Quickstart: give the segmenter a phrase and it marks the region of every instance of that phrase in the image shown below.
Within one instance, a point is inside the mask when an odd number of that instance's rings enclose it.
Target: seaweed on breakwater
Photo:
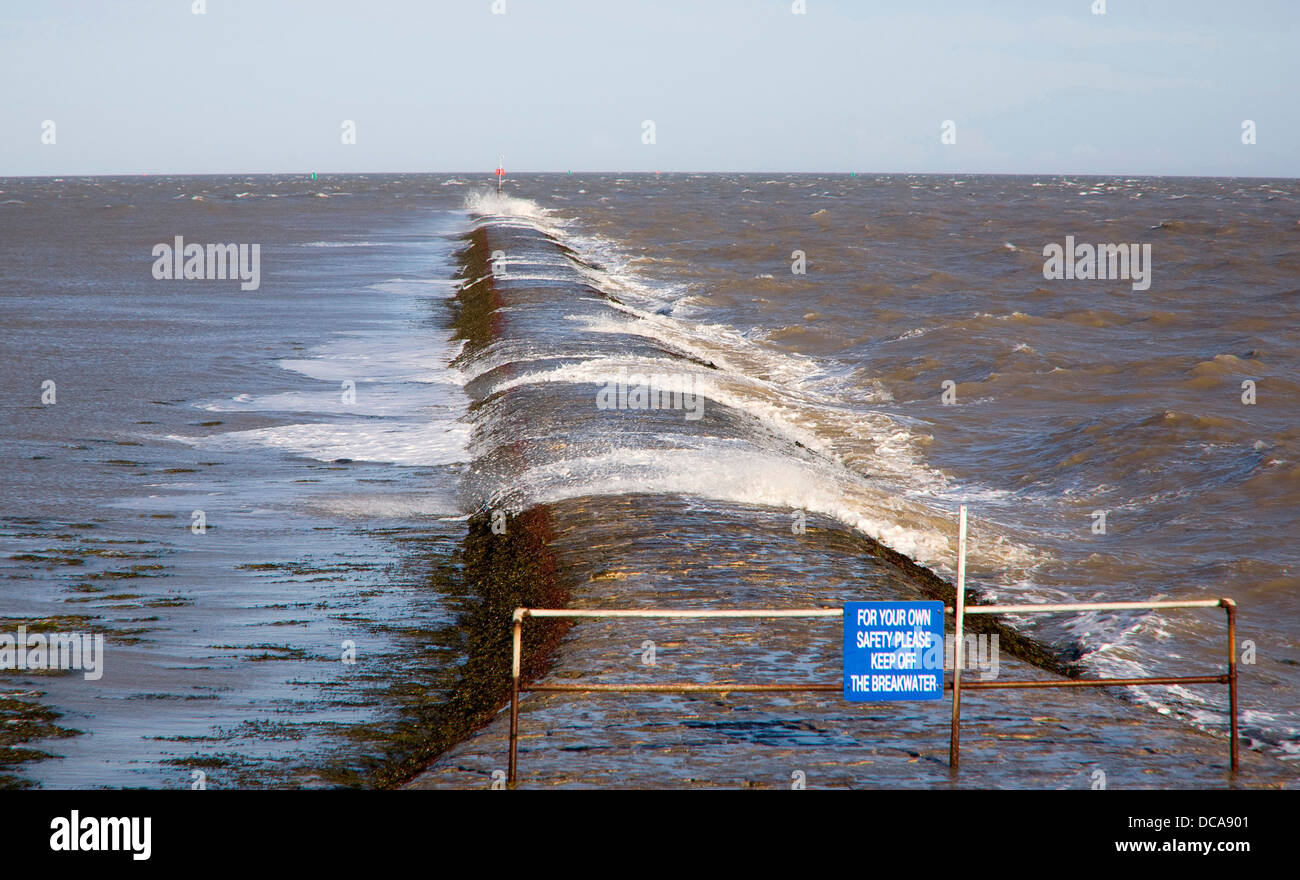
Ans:
[[[472,517],[460,555],[464,589],[458,590],[456,623],[445,630],[427,634],[426,641],[451,641],[454,652],[464,658],[449,689],[397,686],[404,719],[393,727],[365,726],[352,732],[354,737],[379,741],[382,756],[372,767],[369,781],[380,787],[395,787],[415,775],[436,757],[491,720],[508,702],[511,678],[511,620],[515,607],[564,607],[571,591],[558,573],[551,547],[551,511],[540,505],[509,519],[505,534],[493,534],[490,515],[485,511]],[[539,621],[524,629],[523,678],[533,681],[549,669],[550,658],[568,626],[563,621]],[[363,780],[337,778],[333,781],[355,784]]]
[[[490,344],[496,336],[492,315],[501,305],[491,267],[491,249],[487,239],[487,229],[483,226],[477,226],[464,236],[465,246],[455,255],[461,266],[461,275],[464,281],[451,302],[457,313],[454,323],[456,338],[465,340],[465,348],[459,360],[468,357]]]
[[[402,704],[403,720],[391,728],[369,725],[352,732],[355,737],[381,741],[382,759],[371,767],[369,781],[384,788],[398,785],[415,775],[436,757],[486,723],[508,702],[511,678],[511,622],[515,607],[564,607],[569,601],[570,589],[559,574],[551,544],[553,534],[550,508],[540,504],[507,519],[503,534],[492,530],[492,510],[482,509],[469,519],[467,533],[458,554],[459,565],[439,587],[457,613],[455,625],[436,632],[414,633],[423,643],[441,646],[428,659],[458,662],[454,681],[448,683],[440,670],[428,670],[426,680],[394,686],[393,692]],[[478,225],[463,237],[466,243],[458,255],[464,282],[453,301],[455,336],[466,341],[462,359],[491,344],[496,337],[495,312],[503,305],[491,268],[487,228]],[[553,651],[569,625],[561,621],[540,621],[524,629],[523,678],[531,680],[545,674]],[[349,774],[333,781],[356,783],[362,781]],[[480,404],[476,401],[470,408],[471,416]],[[518,454],[507,448],[504,455]]]

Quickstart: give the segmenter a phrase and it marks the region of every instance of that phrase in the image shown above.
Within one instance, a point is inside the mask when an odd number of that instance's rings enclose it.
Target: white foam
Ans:
[[[400,246],[407,243],[401,242],[381,242],[359,241],[315,241],[306,243],[302,246],[306,247],[321,248],[377,247],[391,247]]]
[[[624,494],[673,494],[823,514],[837,520],[922,563],[946,569],[954,554],[947,514],[936,517],[932,511],[827,460],[802,461],[753,449],[743,442],[712,441],[695,448],[618,448],[604,454],[556,460],[529,468],[520,478],[499,486],[481,501],[487,505],[505,504],[516,509],[578,497]],[[1031,562],[1016,545],[987,540],[972,542],[968,557],[971,567],[1025,566]]]
[[[553,213],[531,200],[489,190],[481,190],[467,194],[463,208],[472,216],[496,222],[512,222],[542,231],[557,237],[563,235],[560,221],[555,219]]]
[[[468,460],[469,425],[449,420],[440,422],[418,423],[369,422],[296,424],[220,434],[203,440],[202,446],[215,449],[264,446],[323,461],[342,459],[413,466],[444,465]]]
[[[309,506],[331,514],[369,519],[382,518],[408,520],[421,517],[436,517],[445,521],[464,521],[469,516],[460,509],[453,491],[441,493],[429,492],[410,495],[395,495],[391,493],[364,495],[353,494],[344,496],[313,499]]]
[[[496,393],[523,385],[549,383],[592,383],[601,385],[626,380],[628,375],[640,375],[650,380],[666,375],[689,376],[691,380],[691,391],[713,402],[751,413],[776,431],[813,449],[823,449],[825,445],[819,436],[790,420],[788,410],[776,401],[760,399],[757,388],[748,394],[741,393],[738,387],[748,383],[751,387],[761,384],[754,380],[723,373],[679,359],[610,356],[592,359],[547,370],[533,371],[498,382],[489,393]]]
[[[210,449],[267,447],[322,461],[341,459],[412,466],[436,466],[468,461],[470,428],[462,419],[470,403],[462,388],[466,378],[449,364],[460,353],[463,343],[428,327],[426,300],[392,294],[443,288],[452,293],[459,283],[453,279],[423,278],[395,278],[369,285],[373,317],[367,324],[375,328],[338,333],[300,358],[282,359],[279,367],[325,385],[305,388],[301,379],[293,380],[291,389],[263,395],[237,394],[229,398],[200,404],[203,409],[216,412],[260,412],[293,414],[293,423],[195,438],[171,438]],[[433,235],[424,246],[443,251],[434,255],[446,257],[447,240]],[[369,245],[373,242],[315,243],[324,246]]]
[[[828,373],[820,361],[761,345],[729,325],[686,320],[664,313],[665,303],[683,300],[683,288],[653,284],[639,276],[614,244],[603,238],[577,235],[566,225],[562,230],[545,230],[579,252],[590,266],[575,262],[572,268],[588,283],[613,297],[600,301],[612,310],[608,317],[570,316],[583,333],[631,334],[654,340],[660,347],[698,361],[608,356],[517,375],[497,383],[491,392],[540,383],[603,383],[617,380],[620,367],[639,374],[691,373],[695,390],[716,403],[750,414],[773,432],[798,442],[822,458],[816,465],[750,450],[723,454],[700,451],[622,450],[577,465],[557,463],[525,472],[520,486],[502,488],[542,500],[621,491],[679,492],[730,501],[804,508],[829,515],[924,563],[947,569],[953,511],[934,506],[926,491],[951,489],[949,477],[924,463],[919,446],[927,439],[888,415],[845,405],[841,381]],[[1044,560],[1029,548],[1000,534],[971,560],[978,565],[980,552],[1019,573]],[[507,201],[488,199],[474,205],[478,213],[496,212],[551,226],[559,221],[532,205]],[[497,342],[468,369],[479,375],[504,363],[526,364],[531,353]],[[547,483],[557,467],[569,474],[560,486]],[[877,384],[866,396],[885,402],[890,396]],[[546,489],[531,486],[534,479],[550,486]],[[575,467],[588,475],[575,480]]]

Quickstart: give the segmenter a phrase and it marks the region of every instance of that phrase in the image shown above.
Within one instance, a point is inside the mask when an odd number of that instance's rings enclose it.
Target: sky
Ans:
[[[1300,176],[1300,1],[1285,0],[1104,0],[1105,14],[1093,12],[1099,0],[593,0],[112,0],[4,0],[0,5],[0,176],[173,173],[492,171],[501,155],[507,171],[738,171]],[[1242,143],[1244,121],[1254,122],[1255,144]],[[345,143],[349,120],[356,142]]]

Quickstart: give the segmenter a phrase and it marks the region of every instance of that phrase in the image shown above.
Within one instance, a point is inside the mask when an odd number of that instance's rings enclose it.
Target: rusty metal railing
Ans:
[[[1170,685],[1217,683],[1229,686],[1231,770],[1238,770],[1237,685],[1235,622],[1236,603],[1230,598],[1133,602],[965,606],[959,591],[953,656],[954,678],[944,689],[954,692],[949,766],[956,771],[960,761],[960,692],[964,689]],[[962,619],[971,614],[1009,614],[1223,607],[1227,615],[1228,637],[1228,674],[1221,675],[1041,680],[977,681],[961,684]],[[753,684],[727,683],[607,684],[521,684],[522,628],[527,618],[633,618],[682,619],[843,618],[843,608],[696,610],[674,609],[548,609],[516,608],[513,617],[512,678],[511,684],[508,781],[513,787],[517,778],[520,693],[529,692],[681,693],[785,693],[842,692],[843,682],[833,684],[799,683]]]
[[[1236,603],[1230,598],[1197,600],[1170,600],[1134,602],[998,605],[982,605],[962,608],[962,612],[955,617],[954,673],[951,688],[953,692],[953,709],[950,745],[950,766],[957,770],[960,760],[960,692],[964,689],[1139,686],[1148,685],[1227,684],[1229,691],[1230,739],[1230,765],[1233,772],[1239,769],[1236,647]],[[1218,675],[1080,679],[984,681],[962,683],[960,673],[962,642],[962,621],[965,616],[975,614],[1011,614],[1166,609],[1206,608],[1221,607],[1227,612],[1228,670],[1226,674]]]
[[[742,692],[772,693],[777,692],[821,692],[842,690],[842,684],[826,685],[811,683],[770,684],[706,684],[690,683],[622,685],[580,684],[573,685],[541,684],[521,686],[522,624],[526,618],[705,618],[709,619],[764,618],[843,618],[843,608],[698,610],[666,609],[542,609],[516,608],[513,615],[512,684],[511,688],[508,781],[513,786],[516,780],[517,762],[519,694],[525,692],[721,693]]]

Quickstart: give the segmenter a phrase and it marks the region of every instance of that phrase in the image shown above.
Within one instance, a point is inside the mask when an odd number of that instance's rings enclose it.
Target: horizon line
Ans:
[[[544,170],[528,170],[505,174],[505,178],[535,175],[569,176],[574,174],[587,175],[661,176],[668,175],[787,175],[856,177],[863,176],[993,177],[1076,177],[1091,176],[1182,179],[1225,179],[1300,180],[1300,175],[1276,174],[1178,174],[1123,171],[833,171],[800,171],[771,169],[747,171],[725,170],[615,170],[567,169],[562,171]],[[325,171],[133,171],[85,173],[75,172],[31,174],[0,174],[0,180],[85,178],[155,177],[187,177],[316,176],[445,175],[473,177],[482,175],[489,184],[495,182],[495,175],[486,171],[452,170]]]

